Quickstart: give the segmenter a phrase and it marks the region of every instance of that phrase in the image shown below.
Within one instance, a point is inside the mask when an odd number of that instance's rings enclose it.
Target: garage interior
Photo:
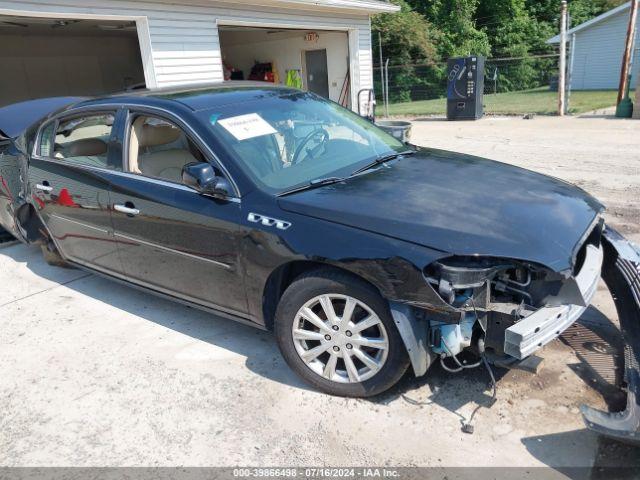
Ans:
[[[350,106],[349,41],[347,31],[313,31],[296,29],[231,26],[219,25],[219,35],[224,69],[225,79],[270,81],[276,84],[294,86],[313,92],[330,99],[346,107]]]
[[[17,17],[0,16],[0,63],[2,67],[0,78],[0,106],[31,99],[54,96],[79,96],[104,94],[144,86],[145,80],[136,26],[135,22]]]

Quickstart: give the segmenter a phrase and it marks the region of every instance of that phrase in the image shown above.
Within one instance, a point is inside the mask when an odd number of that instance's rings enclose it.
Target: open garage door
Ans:
[[[0,15],[0,106],[31,99],[55,96],[90,96],[143,87],[145,80],[135,21],[114,21],[15,17]]]
[[[226,79],[236,79],[268,81],[278,84],[292,86],[311,91],[348,107],[351,101],[350,95],[349,42],[348,33],[344,31],[315,31],[281,28],[262,28],[241,26],[219,25],[219,36]]]

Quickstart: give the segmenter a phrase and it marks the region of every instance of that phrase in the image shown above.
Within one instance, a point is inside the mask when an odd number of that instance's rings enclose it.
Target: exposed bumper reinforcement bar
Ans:
[[[603,435],[627,442],[640,443],[640,280],[640,248],[627,240],[614,230],[607,227],[603,235],[604,261],[602,276],[614,299],[625,344],[625,378],[627,385],[627,407],[625,411],[609,413],[593,409],[587,406],[581,408],[584,420],[587,427]]]
[[[603,249],[590,245],[587,248],[587,253],[584,264],[576,278],[577,283],[583,298],[585,306],[575,305],[565,305],[541,308],[506,330],[504,348],[505,353],[519,359],[524,359],[542,347],[558,337],[578,319],[586,309],[595,295],[600,277],[603,261]]]

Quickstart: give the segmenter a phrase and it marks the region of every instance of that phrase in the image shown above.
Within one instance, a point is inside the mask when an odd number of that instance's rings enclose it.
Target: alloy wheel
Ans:
[[[389,341],[385,327],[376,313],[363,302],[350,296],[337,294],[326,294],[312,298],[298,310],[291,328],[296,351],[308,368],[326,379],[341,383],[357,383],[365,381],[376,375],[384,365],[388,355]]]

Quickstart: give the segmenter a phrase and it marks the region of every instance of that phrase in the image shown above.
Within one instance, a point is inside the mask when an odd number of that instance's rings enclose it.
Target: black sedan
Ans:
[[[24,242],[40,244],[48,262],[84,268],[248,324],[274,331],[281,351],[291,368],[313,386],[328,393],[349,396],[371,396],[394,386],[410,365],[416,375],[423,375],[436,359],[452,373],[490,362],[504,365],[520,361],[561,334],[586,310],[596,290],[604,262],[613,273],[617,261],[637,261],[632,246],[602,223],[602,204],[581,190],[556,179],[481,158],[402,144],[359,116],[310,93],[272,86],[231,82],[185,90],[162,90],[96,99],[58,98],[27,102],[0,110],[0,225]]]

